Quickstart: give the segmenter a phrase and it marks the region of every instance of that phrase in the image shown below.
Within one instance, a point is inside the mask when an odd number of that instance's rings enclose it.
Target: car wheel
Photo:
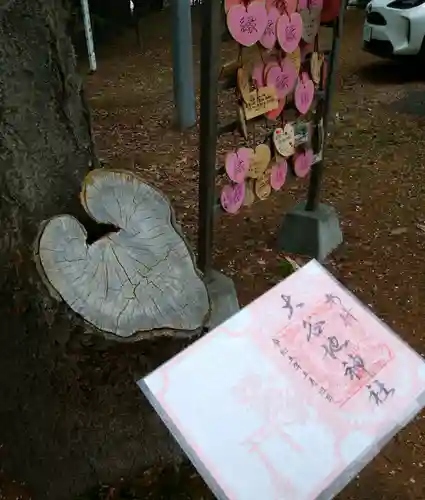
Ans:
[[[422,42],[421,48],[418,54],[418,57],[421,62],[421,63],[425,63],[425,36]]]

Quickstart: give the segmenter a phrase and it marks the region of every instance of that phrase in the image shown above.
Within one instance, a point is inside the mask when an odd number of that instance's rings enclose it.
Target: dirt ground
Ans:
[[[424,280],[421,274],[425,264],[425,203],[423,178],[425,107],[425,86],[414,64],[403,66],[380,60],[361,51],[362,13],[348,11],[341,55],[338,91],[335,97],[332,133],[326,153],[327,167],[322,199],[338,208],[344,233],[344,244],[337,250],[328,263],[334,274],[419,352],[424,352],[422,300],[425,294]],[[122,47],[100,59],[100,70],[88,81],[97,142],[101,157],[109,163],[134,162],[135,168],[170,196],[189,237],[195,242],[198,153],[198,129],[182,135],[171,130],[172,104],[169,40],[165,34],[159,36],[149,31],[146,35],[146,49],[143,54],[133,53],[123,58]],[[276,231],[284,212],[306,194],[306,182],[294,183],[282,193],[235,216],[223,216],[217,224],[215,236],[215,266],[234,278],[242,305],[248,303],[276,282],[279,257],[273,247]],[[425,480],[424,417],[418,417],[339,496],[340,500],[359,499],[417,499],[425,497]],[[162,472],[155,480],[156,472],[148,471],[126,489],[109,490],[110,498],[210,498],[209,494],[191,468],[187,466],[180,471]],[[220,158],[233,139],[226,137],[219,141]],[[232,42],[223,46],[223,60],[231,59]],[[222,96],[220,115],[224,121],[226,97]]]
[[[326,152],[326,171],[322,197],[339,211],[345,242],[329,259],[328,266],[336,276],[420,353],[424,353],[422,301],[425,297],[425,283],[421,273],[425,266],[425,190],[423,176],[425,133],[425,85],[416,65],[401,65],[380,60],[361,51],[362,13],[348,11],[343,42],[331,135]],[[134,168],[169,196],[186,233],[192,243],[196,243],[197,208],[198,128],[182,134],[173,129],[171,50],[167,14],[161,13],[143,24],[144,50],[139,52],[132,32],[98,50],[99,71],[86,79],[99,155],[106,165]],[[279,278],[279,257],[274,248],[276,231],[286,210],[305,197],[307,182],[294,182],[281,193],[234,216],[222,216],[215,227],[214,266],[234,279],[241,304],[245,305],[271,287]],[[419,416],[339,495],[340,500],[379,499],[425,499],[425,450],[424,446],[425,416]],[[186,464],[179,469],[139,471],[121,469],[122,483],[101,488],[79,498],[86,500],[212,498],[192,467]],[[126,391],[119,402],[132,409],[139,403],[137,391]],[[235,142],[232,136],[219,139],[219,158]],[[222,96],[219,108],[223,122],[229,113],[228,97]],[[223,60],[228,60],[235,51],[231,42],[223,43]],[[117,367],[116,377],[128,377],[131,370]],[[199,27],[195,22],[194,39],[199,41]],[[196,63],[199,64],[199,44],[195,48]]]
[[[423,340],[424,318],[421,301],[425,298],[425,284],[421,272],[425,267],[425,188],[423,183],[425,106],[425,86],[415,64],[403,66],[378,59],[361,51],[362,13],[348,11],[342,47],[337,94],[334,103],[334,121],[326,154],[327,166],[322,199],[338,208],[344,235],[344,243],[331,258],[328,263],[335,275],[420,353],[424,353]],[[148,27],[145,32],[146,47],[143,53],[136,53],[130,33],[126,39],[126,49],[120,44],[112,52],[109,46],[100,57],[99,71],[88,80],[96,137],[100,155],[108,164],[131,164],[149,180],[169,195],[188,236],[195,244],[198,153],[198,129],[180,135],[170,128],[173,118],[170,44],[165,29],[161,34]],[[241,212],[235,216],[224,216],[218,221],[215,234],[214,257],[215,267],[222,270],[235,280],[240,301],[243,306],[272,286],[278,278],[279,257],[273,247],[276,231],[284,212],[306,194],[306,182],[294,183],[282,193]],[[417,499],[425,497],[425,451],[424,447],[425,417],[418,417],[339,495],[340,500],[359,499]],[[210,498],[207,491],[188,465],[180,471],[163,472],[157,481],[152,470],[140,476],[125,493],[109,490],[109,498]],[[226,136],[219,141],[219,159],[234,140]],[[229,60],[235,49],[231,42],[223,44],[223,60]],[[220,118],[225,119],[226,97],[221,95]],[[165,28],[167,21],[163,14],[158,18]],[[199,52],[196,46],[196,60],[199,64]],[[200,30],[195,27],[195,40]]]

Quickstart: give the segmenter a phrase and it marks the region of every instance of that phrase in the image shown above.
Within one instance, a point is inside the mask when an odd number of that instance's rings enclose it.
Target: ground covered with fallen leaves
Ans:
[[[383,61],[361,51],[362,12],[348,11],[340,61],[337,91],[335,95],[330,138],[326,152],[326,170],[322,195],[324,201],[335,206],[340,216],[345,241],[326,264],[340,280],[420,353],[424,353],[424,314],[422,304],[425,294],[425,187],[423,182],[425,133],[425,86],[418,62],[401,64]],[[192,243],[196,242],[199,137],[197,127],[187,133],[178,133],[173,127],[171,52],[167,13],[160,13],[143,24],[144,49],[139,52],[133,33],[129,33],[99,51],[99,71],[88,78],[88,88],[98,152],[105,165],[134,168],[170,197],[185,231]],[[216,225],[214,248],[214,266],[234,279],[241,304],[246,304],[267,290],[280,279],[279,262],[281,258],[274,248],[276,232],[286,210],[305,197],[307,184],[303,181],[292,183],[282,192],[234,216],[221,216]],[[382,452],[340,495],[338,499],[425,499],[425,416],[418,418],[396,437]],[[94,500],[212,498],[190,465],[185,465],[180,469],[139,471],[131,471],[121,484],[104,487],[83,498]],[[220,96],[220,120],[231,117],[234,110],[228,103],[228,96]],[[218,163],[235,140],[231,136],[220,139],[218,147]],[[223,60],[228,60],[237,52],[230,41],[223,44]],[[194,34],[196,64],[199,68],[199,26],[195,23]]]

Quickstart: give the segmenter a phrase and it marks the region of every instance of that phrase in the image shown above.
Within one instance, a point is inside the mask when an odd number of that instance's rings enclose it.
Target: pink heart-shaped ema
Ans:
[[[294,161],[294,172],[297,177],[302,178],[306,177],[310,172],[313,161],[313,151],[310,149],[296,154]]]
[[[308,5],[310,9],[320,9],[320,11],[323,7],[323,0],[310,0]]]
[[[265,86],[264,75],[265,67],[264,63],[257,63],[254,67],[252,73],[252,78],[254,85],[258,88]]]
[[[230,9],[232,7],[236,5],[241,5],[244,3],[243,0],[225,0],[224,4],[225,12],[227,13]],[[252,0],[258,3],[262,3],[263,5],[265,4],[265,0]]]
[[[287,171],[287,163],[285,159],[282,159],[276,163],[272,167],[270,177],[271,186],[275,190],[279,190],[284,184],[286,179]]]
[[[303,28],[302,19],[299,13],[295,12],[289,15],[285,14],[281,15],[277,23],[277,37],[280,45],[284,51],[288,53],[292,53],[298,46],[300,42],[302,36]]]
[[[319,30],[320,24],[321,8],[306,8],[300,9],[300,13],[302,20],[302,39],[308,44],[314,43],[317,34]]]
[[[266,113],[265,115],[267,119],[271,120],[275,120],[279,117],[283,110],[285,105],[285,99],[279,99],[279,103],[278,108],[275,109]]]
[[[266,82],[268,86],[270,85],[275,87],[277,95],[279,99],[284,99],[288,93],[290,93],[293,89],[297,79],[297,72],[295,67],[293,63],[289,59],[285,58],[281,65],[275,65],[271,67],[267,73],[266,78]]]
[[[227,185],[223,187],[220,198],[223,209],[227,212],[233,214],[237,212],[242,205],[245,195],[245,183],[240,183],[242,184]]]
[[[235,152],[227,154],[225,160],[225,168],[229,178],[233,181],[237,183],[243,182],[248,172],[252,153],[252,150],[245,148],[240,148]]]
[[[298,111],[302,114],[307,113],[313,101],[314,97],[314,84],[306,72],[301,74],[296,86],[294,95],[295,105]]]
[[[281,15],[282,14],[290,14],[296,11],[297,4],[297,0],[266,0],[266,7],[268,11],[272,8],[277,8]]]
[[[225,0],[224,3],[225,12],[227,13],[230,9],[232,7],[236,5],[240,5],[242,4],[242,0]]]
[[[267,76],[269,71],[274,67],[279,66],[279,64],[277,60],[271,60],[267,62],[264,68],[264,79],[265,85],[267,82]]]
[[[264,3],[254,2],[245,7],[244,5],[236,5],[230,8],[227,14],[227,24],[230,33],[235,40],[242,45],[247,46],[251,46],[260,40],[267,26],[267,12]]]
[[[277,22],[280,16],[280,12],[275,8],[272,7],[268,12],[267,26],[260,40],[261,45],[267,49],[271,49],[275,46],[277,38],[276,32]]]

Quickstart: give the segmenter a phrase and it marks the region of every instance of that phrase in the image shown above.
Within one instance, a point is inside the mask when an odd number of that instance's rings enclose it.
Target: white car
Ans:
[[[379,56],[386,57],[411,56],[420,56],[425,60],[425,0],[373,0],[366,6],[366,17],[363,30],[363,46],[365,50]]]

